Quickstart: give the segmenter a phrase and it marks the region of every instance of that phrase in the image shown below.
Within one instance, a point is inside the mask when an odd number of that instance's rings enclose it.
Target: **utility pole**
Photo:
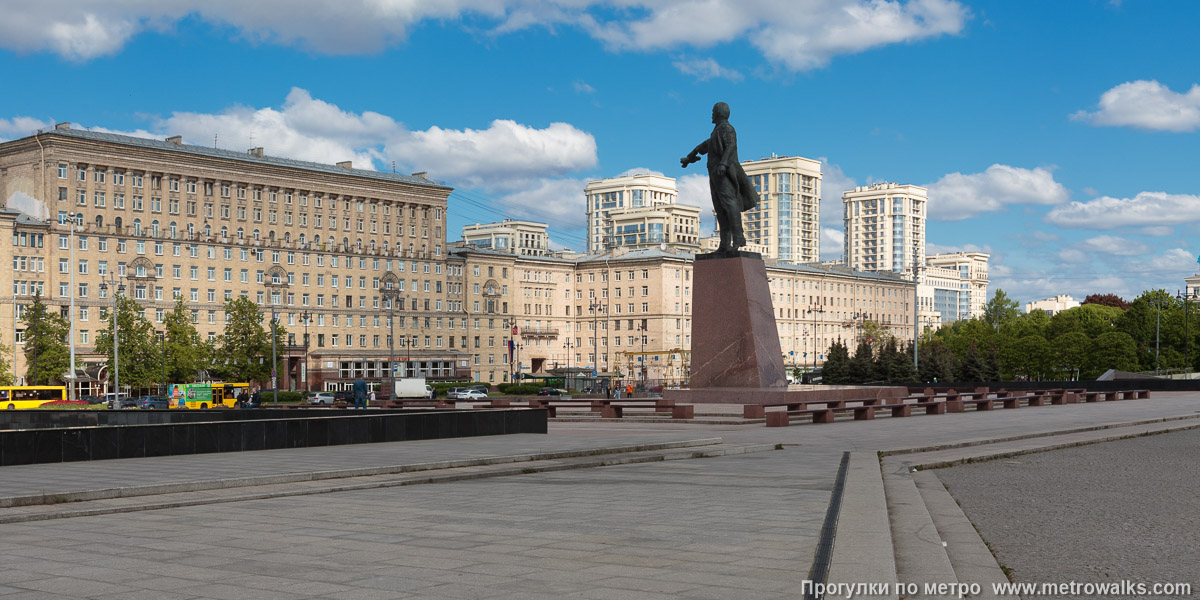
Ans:
[[[112,336],[114,356],[113,382],[114,398],[114,407],[116,401],[119,397],[120,390],[119,383],[119,353],[118,296],[125,288],[124,284],[121,284],[119,277],[114,274],[102,280],[100,285],[100,289],[105,291],[112,290],[113,303],[112,322]]]
[[[395,304],[400,298],[400,292],[398,284],[398,277],[389,271],[381,279],[380,294],[387,303],[389,324],[388,346],[389,350],[388,363],[388,375],[389,387],[388,396],[390,400],[394,395],[395,376],[394,355],[394,344]]]
[[[593,315],[593,335],[594,367],[597,380],[599,376],[600,367],[599,363],[598,342],[599,337],[598,318],[600,312],[605,306],[597,300],[593,300],[589,305],[589,309]]]
[[[77,268],[74,256],[75,246],[75,233],[78,214],[68,214],[69,222],[69,242],[70,246],[69,255],[70,270],[69,277],[70,294],[69,319],[70,356],[67,375],[68,399],[73,402],[76,398],[76,345],[76,314],[75,299],[77,291],[75,287],[75,273]]]

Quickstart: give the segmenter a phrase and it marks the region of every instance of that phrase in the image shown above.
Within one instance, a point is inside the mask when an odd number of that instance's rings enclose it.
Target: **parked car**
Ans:
[[[99,404],[104,401],[98,396],[94,395],[86,395],[80,397],[80,400],[87,402],[90,404]]]
[[[471,386],[465,389],[471,390],[478,391],[486,396],[490,391],[490,387],[483,385],[477,385],[475,386]]]
[[[538,390],[537,394],[540,396],[555,396],[562,395],[562,391],[558,389],[549,387],[543,387]]]
[[[342,390],[334,393],[335,401],[340,402],[344,402],[348,404],[354,404],[354,394],[352,390]]]
[[[332,405],[336,400],[334,392],[311,392],[306,396],[306,401],[308,404],[321,405]]]
[[[426,397],[429,399],[433,399],[435,396],[435,390],[429,385],[425,385],[426,391]]]
[[[169,409],[169,402],[167,398],[163,396],[144,396],[139,398],[137,404],[140,409]]]
[[[475,400],[486,399],[488,398],[488,394],[475,389],[467,389],[459,393],[458,399],[467,400]]]
[[[136,408],[139,406],[139,400],[125,395],[124,397],[117,399],[114,403],[112,407],[118,410]]]
[[[110,409],[120,408],[116,404],[118,400],[124,400],[129,398],[129,395],[125,393],[106,393],[101,396],[102,402]]]

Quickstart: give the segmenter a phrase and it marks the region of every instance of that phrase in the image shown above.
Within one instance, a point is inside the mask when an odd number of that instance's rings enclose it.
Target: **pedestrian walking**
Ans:
[[[355,409],[365,409],[367,400],[368,390],[366,382],[360,377],[353,382],[352,388],[353,392],[355,405]]]

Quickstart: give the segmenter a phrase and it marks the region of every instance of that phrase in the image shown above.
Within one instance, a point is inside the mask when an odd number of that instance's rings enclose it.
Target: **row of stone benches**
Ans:
[[[1010,394],[1006,389],[993,393],[983,390],[960,393],[925,394],[886,399],[875,398],[844,400],[803,401],[744,406],[744,418],[765,418],[767,427],[788,426],[791,417],[811,416],[813,423],[832,423],[837,414],[852,414],[855,420],[874,420],[876,410],[888,410],[893,417],[906,417],[919,408],[926,414],[962,413],[967,405],[974,405],[976,410],[991,410],[998,403],[1007,408],[1016,408],[1024,404],[1028,406],[1041,406],[1048,402],[1054,405],[1149,397],[1149,390],[1127,390],[1104,392],[1059,389],[1055,390],[1033,390],[1017,395]],[[785,407],[780,411],[765,411],[767,407]]]
[[[647,410],[656,414],[660,413],[669,414],[674,419],[692,419],[694,415],[694,407],[690,405],[676,405],[674,401],[661,398],[641,398],[627,399],[588,398],[576,399],[547,396],[515,400],[517,403],[524,404],[530,408],[546,409],[550,418],[557,417],[557,408],[586,408],[595,413],[600,413],[601,418],[622,418],[627,410]],[[384,404],[384,408],[406,408],[421,407],[454,408],[461,404],[482,408],[514,407],[514,399],[497,397],[493,398],[467,400],[439,398],[435,400],[423,399],[401,399],[391,400]]]

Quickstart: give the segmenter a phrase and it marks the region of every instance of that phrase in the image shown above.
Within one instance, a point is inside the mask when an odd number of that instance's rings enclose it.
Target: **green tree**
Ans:
[[[225,302],[226,324],[220,342],[220,363],[214,362],[222,376],[240,381],[265,381],[269,379],[271,367],[271,349],[272,335],[263,325],[263,316],[259,311],[258,305],[246,297],[239,297]],[[277,347],[286,343],[287,332],[278,321],[273,325]]]
[[[1081,332],[1090,338],[1094,338],[1104,333],[1115,330],[1116,324],[1123,314],[1121,309],[1100,304],[1084,304],[1080,306],[1063,311],[1052,316],[1045,332],[1046,339],[1054,339],[1066,333],[1073,332]]]
[[[907,352],[901,352],[893,338],[884,353],[887,358],[887,366],[885,372],[890,383],[896,385],[908,385],[917,383],[917,372],[912,360],[912,344],[907,344]]]
[[[986,367],[982,356],[976,344],[973,341],[968,347],[964,355],[959,361],[955,371],[956,381],[963,382],[978,382],[987,380],[986,373]]]
[[[878,381],[881,377],[876,371],[876,367],[874,359],[874,354],[871,342],[864,338],[859,343],[856,348],[855,352],[849,363],[849,383],[862,383]]]
[[[1011,321],[1016,319],[1020,314],[1018,302],[1009,298],[1005,292],[1001,289],[997,288],[995,293],[991,299],[986,303],[983,321],[992,324],[994,328],[999,328]]]
[[[35,294],[32,304],[28,307],[22,320],[25,325],[24,353],[27,363],[27,379],[31,385],[48,385],[62,382],[64,376],[70,369],[70,355],[66,340],[70,328],[69,323],[58,314],[50,310],[42,300],[40,294]]]
[[[0,385],[13,385],[15,377],[12,371],[12,366],[8,358],[11,349],[0,342]]]
[[[1128,334],[1134,341],[1135,347],[1145,350],[1137,354],[1138,364],[1127,370],[1133,371],[1150,371],[1163,364],[1156,365],[1154,350],[1157,342],[1161,348],[1161,340],[1169,340],[1169,335],[1172,311],[1177,309],[1182,313],[1182,304],[1163,289],[1145,291],[1135,299],[1128,310],[1124,311],[1116,322],[1115,330]]]
[[[1043,336],[1035,334],[1031,334],[1016,340],[1016,347],[1020,357],[1017,363],[1016,373],[1024,376],[1030,380],[1038,380],[1045,379],[1047,374],[1052,370],[1053,354],[1051,347]]]
[[[1110,369],[1133,371],[1138,368],[1138,347],[1133,338],[1124,332],[1109,332],[1098,337],[1092,341],[1087,371],[1084,378],[1089,379],[1094,379]]]
[[[1072,331],[1059,335],[1053,339],[1054,354],[1057,368],[1065,372],[1066,379],[1071,379],[1080,374],[1086,367],[1093,340],[1081,331]]]
[[[831,346],[826,357],[826,360],[822,367],[822,382],[829,384],[845,384],[850,383],[850,360],[848,351],[844,344],[840,340],[836,340]]]
[[[102,319],[108,320],[108,326],[96,335],[96,352],[106,356],[110,375],[114,374],[119,364],[119,384],[135,390],[148,388],[152,384],[161,382],[162,377],[161,348],[152,325],[144,316],[144,310],[136,300],[119,295],[116,299],[116,310],[107,309],[107,316],[102,311]],[[114,349],[111,321],[116,318],[118,341]]]
[[[192,322],[191,311],[181,296],[177,296],[173,310],[166,314],[164,321],[165,336],[165,353],[167,377],[169,382],[192,382],[197,380],[201,372],[208,368],[211,363],[213,355],[212,345],[201,338]]]
[[[956,360],[951,350],[943,341],[936,339],[919,347],[919,365],[918,374],[920,381],[927,383],[942,383],[952,381]]]

